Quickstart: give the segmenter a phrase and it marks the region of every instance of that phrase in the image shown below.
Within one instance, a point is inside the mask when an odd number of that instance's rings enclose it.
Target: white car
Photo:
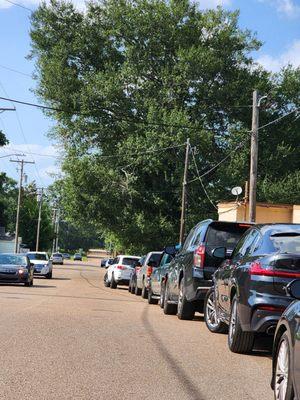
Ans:
[[[47,253],[45,252],[28,252],[27,255],[31,263],[34,264],[34,274],[37,275],[45,276],[48,280],[52,278],[52,262],[49,258]]]
[[[108,267],[104,279],[105,286],[107,287],[109,286],[114,289],[117,288],[117,285],[128,285],[135,266],[140,257],[136,256],[124,255],[119,255],[114,259],[112,264]]]
[[[52,263],[54,264],[58,264],[63,265],[64,261],[63,255],[60,253],[53,253],[51,259],[52,259]]]

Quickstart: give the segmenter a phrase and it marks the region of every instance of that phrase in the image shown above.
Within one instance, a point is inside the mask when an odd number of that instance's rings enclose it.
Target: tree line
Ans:
[[[187,229],[203,218],[217,218],[215,206],[218,201],[232,199],[229,188],[243,184],[248,179],[252,93],[254,88],[267,97],[260,111],[260,124],[265,125],[300,106],[300,69],[287,65],[277,74],[270,73],[254,61],[253,55],[262,45],[254,33],[239,27],[239,13],[221,9],[201,11],[196,3],[186,0],[107,0],[97,3],[87,1],[85,12],[77,10],[71,3],[52,0],[49,4],[43,3],[32,16],[31,34],[32,48],[30,56],[36,63],[37,94],[49,107],[47,114],[56,120],[56,125],[51,134],[63,147],[62,178],[54,185],[59,191],[61,204],[67,219],[81,228],[87,224],[116,248],[139,252],[153,249],[178,240],[181,191],[184,157],[184,142],[190,137],[194,158],[189,168]],[[300,125],[297,113],[293,113],[259,132],[258,200],[268,202],[300,203],[299,145]],[[197,178],[197,168],[204,175],[202,185]]]

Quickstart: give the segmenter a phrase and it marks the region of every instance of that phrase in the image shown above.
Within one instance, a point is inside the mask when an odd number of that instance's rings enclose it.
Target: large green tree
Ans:
[[[83,223],[87,221],[124,249],[140,251],[161,247],[166,243],[177,239],[180,213],[180,194],[184,157],[184,142],[190,137],[194,153],[189,171],[189,180],[197,177],[196,163],[200,172],[208,171],[231,153],[227,160],[204,177],[202,186],[198,179],[190,184],[189,193],[188,227],[203,218],[216,216],[215,202],[229,197],[229,189],[232,185],[243,184],[248,174],[248,141],[251,122],[251,97],[253,88],[268,94],[268,104],[261,114],[261,124],[268,123],[299,104],[299,71],[288,67],[276,78],[254,64],[251,54],[261,46],[259,42],[248,30],[241,30],[238,25],[238,12],[227,12],[220,8],[203,12],[198,9],[196,4],[186,0],[107,0],[100,3],[88,2],[86,12],[79,12],[69,3],[53,1],[48,5],[42,4],[32,16],[32,57],[36,60],[38,85],[37,94],[55,110],[48,113],[58,121],[53,134],[64,146],[63,178],[61,182],[63,193],[62,200],[64,209],[69,218]],[[299,121],[292,115],[262,132],[259,177],[259,196],[260,200],[300,201],[297,189],[291,198],[278,189],[278,182],[288,188],[299,184],[296,172],[299,168]],[[232,152],[242,143],[238,151]]]

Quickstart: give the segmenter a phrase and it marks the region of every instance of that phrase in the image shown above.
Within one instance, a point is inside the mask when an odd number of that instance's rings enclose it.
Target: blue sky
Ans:
[[[289,62],[296,66],[300,66],[300,0],[197,0],[201,8],[211,8],[221,5],[230,10],[240,9],[240,26],[251,30],[257,33],[257,37],[263,42],[262,48],[254,57],[269,70],[276,71]],[[0,0],[0,96],[23,100],[31,102],[38,102],[32,91],[36,84],[30,76],[34,68],[33,64],[25,58],[30,49],[29,31],[30,27],[30,11],[12,4],[6,0]],[[47,138],[47,134],[54,122],[44,116],[40,110],[15,104],[18,112],[5,112],[0,114],[0,127],[5,133],[10,142],[10,148],[0,149],[0,156],[16,153],[27,153],[27,160],[35,160],[35,166],[27,165],[26,171],[30,180],[35,180],[39,186],[48,186],[54,179],[49,175],[60,171],[57,162],[55,144]],[[6,158],[0,158],[0,168],[10,176],[17,178],[16,166],[9,162],[9,157]],[[20,4],[31,9],[37,8],[38,0],[15,0]],[[12,107],[12,104],[0,100],[0,107]],[[81,0],[75,0],[78,6],[83,7]],[[14,69],[24,74],[11,71],[5,68]]]

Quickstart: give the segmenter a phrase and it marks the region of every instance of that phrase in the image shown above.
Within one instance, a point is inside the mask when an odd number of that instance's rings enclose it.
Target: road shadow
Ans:
[[[57,288],[57,286],[53,285],[42,285],[36,284],[34,283],[32,287],[35,288]]]
[[[72,278],[57,277],[52,277],[52,280],[65,281],[70,281],[71,279]]]
[[[168,365],[182,385],[186,393],[190,396],[191,400],[205,400],[205,398],[198,388],[191,380],[182,368],[178,364],[178,362],[171,354],[157,335],[148,318],[148,311],[150,307],[146,306],[142,314],[142,322],[149,336],[158,350],[162,357]]]

